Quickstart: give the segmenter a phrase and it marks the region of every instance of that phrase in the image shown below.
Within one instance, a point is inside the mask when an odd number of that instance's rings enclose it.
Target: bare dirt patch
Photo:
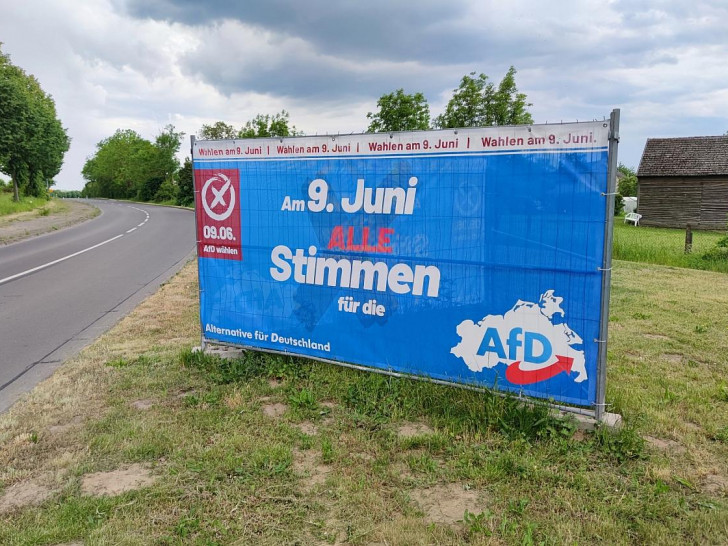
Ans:
[[[186,389],[181,391],[175,396],[179,399],[183,399],[192,396],[193,396],[198,392],[194,389]]]
[[[280,379],[276,378],[272,378],[268,380],[268,385],[272,388],[274,389],[280,387],[283,383],[284,382]]]
[[[315,424],[311,422],[306,421],[301,423],[295,424],[293,426],[300,430],[303,433],[310,436],[315,436],[318,432],[318,428]]]
[[[47,499],[53,494],[53,490],[46,486],[41,484],[34,480],[28,480],[11,485],[0,498],[0,514],[29,506],[39,505]]]
[[[710,474],[705,477],[703,487],[704,491],[709,493],[714,494],[728,493],[728,480],[726,477],[716,474]]]
[[[294,450],[293,455],[293,462],[292,467],[295,473],[303,476],[303,483],[306,489],[312,489],[317,486],[323,484],[331,471],[331,467],[318,461],[318,455],[315,451],[311,450],[302,451]]]
[[[674,353],[666,353],[662,355],[662,357],[665,361],[670,363],[677,364],[681,363],[683,359],[683,355]]]
[[[52,202],[53,206],[50,213],[45,216],[41,215],[36,211],[24,212],[5,216],[0,219],[0,245],[8,244],[75,225],[88,220],[96,216],[100,213],[99,209],[89,204],[73,200],[65,200],[59,204]]]
[[[432,428],[425,424],[421,423],[405,423],[398,428],[397,432],[399,438],[404,439],[420,436],[433,434],[436,432]]]
[[[405,482],[412,482],[415,478],[409,466],[405,462],[399,461],[389,465],[389,470],[390,474],[396,477],[396,478]]]
[[[140,399],[133,401],[130,405],[134,408],[142,411],[146,411],[150,409],[155,405],[155,401],[151,399]]]
[[[662,439],[650,436],[644,436],[647,443],[656,448],[662,451],[671,452],[679,454],[685,453],[686,448],[676,441],[668,439]]]
[[[472,490],[466,490],[462,485],[451,483],[426,489],[416,489],[411,492],[411,497],[420,507],[425,514],[425,519],[429,522],[451,525],[462,520],[466,509],[474,514],[483,511],[478,506],[478,494]]]
[[[139,464],[134,464],[127,467],[108,472],[101,472],[85,475],[82,480],[81,489],[84,494],[94,496],[101,496],[105,495],[114,496],[129,491],[138,489],[152,485],[156,480],[149,469]]]
[[[227,407],[232,410],[237,410],[241,408],[245,403],[245,398],[243,394],[240,390],[236,390],[224,397],[224,402]]]
[[[62,435],[75,430],[78,430],[84,421],[83,417],[79,415],[75,416],[67,422],[49,426],[48,430],[50,434],[57,435]]]
[[[371,462],[375,460],[374,456],[368,453],[360,452],[362,453],[353,453],[352,455],[354,459],[358,459],[360,461],[367,462]]]
[[[263,414],[271,418],[277,418],[283,415],[287,411],[288,407],[286,404],[280,403],[275,403],[273,404],[267,404],[262,407]]]

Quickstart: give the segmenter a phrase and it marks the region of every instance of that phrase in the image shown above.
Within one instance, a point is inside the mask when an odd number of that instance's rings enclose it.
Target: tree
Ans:
[[[151,197],[142,200],[167,201],[171,199],[175,199],[177,191],[175,176],[179,168],[179,163],[176,157],[184,137],[185,133],[176,131],[174,125],[168,124],[155,139],[154,148],[155,146],[156,156],[153,160],[156,173],[155,178],[161,180]]]
[[[245,124],[238,133],[238,138],[286,137],[300,135],[295,126],[289,127],[289,113],[283,109],[281,112],[273,115],[263,115],[259,114]]]
[[[34,94],[35,110],[35,130],[31,138],[30,152],[28,156],[29,179],[23,192],[27,195],[39,196],[44,195],[53,183],[52,178],[60,172],[65,152],[69,149],[70,141],[56,114],[55,104],[52,99],[41,90],[39,85],[33,85],[30,90]]]
[[[230,140],[234,139],[297,136],[303,134],[294,126],[290,126],[290,117],[288,111],[282,110],[281,112],[272,115],[266,114],[258,114],[252,119],[246,122],[239,131],[235,131],[234,127],[222,121],[219,121],[211,125],[203,125],[198,134],[199,138],[210,140],[226,139]]]
[[[483,126],[529,124],[534,122],[527,108],[533,104],[526,102],[527,98],[525,94],[518,92],[515,81],[516,70],[512,65],[497,87],[491,82],[487,82],[489,77],[482,73],[477,76],[474,71],[463,77],[458,88],[453,91],[453,96],[447,104],[445,112],[436,118],[434,125],[441,128],[474,127]]]
[[[10,174],[13,184],[15,201],[19,200],[19,192],[21,188],[25,194],[38,196],[46,195],[46,189],[53,183],[52,178],[60,171],[65,153],[69,148],[70,140],[57,117],[54,100],[44,92],[36,78],[11,63],[9,56],[0,52],[0,133],[0,171]]]
[[[429,106],[423,94],[419,92],[412,94],[405,94],[401,88],[394,92],[382,95],[377,103],[378,113],[367,112],[367,118],[371,120],[367,132],[383,132],[417,130],[425,130],[429,128],[430,122]]]
[[[166,202],[176,203],[179,190],[174,178],[167,178],[162,183],[157,190],[154,196],[154,201],[161,203]]]
[[[110,137],[101,141],[97,145],[97,152],[93,157],[87,160],[81,173],[87,181],[84,191],[86,196],[128,199],[136,197],[145,183],[149,185],[149,180],[154,174],[153,161],[157,154],[153,144],[132,130],[123,130],[119,129]],[[146,192],[154,195],[149,188]],[[161,177],[160,184],[165,177]]]
[[[175,178],[180,165],[176,158],[184,133],[177,132],[173,125],[167,125],[155,139],[154,143],[143,138],[133,130],[117,130],[114,135],[99,142],[94,156],[86,161],[82,173],[87,182],[83,191],[85,196],[127,199],[137,199],[143,201],[165,201],[176,198],[177,191]]]
[[[618,171],[622,176],[618,178],[618,192],[623,196],[636,197],[638,192],[638,181],[635,170],[620,163],[618,167]]]
[[[11,63],[9,56],[0,52],[0,108],[0,161],[0,169],[11,177],[14,191],[14,201],[19,200],[19,186],[25,179],[27,169],[24,159],[28,151],[23,135],[27,132],[27,121],[29,106],[25,74],[22,70]]]
[[[229,125],[221,121],[219,121],[211,125],[205,125],[204,123],[198,134],[199,139],[212,140],[234,139],[238,136],[232,125]]]
[[[188,156],[184,161],[183,165],[179,170],[177,174],[177,183],[178,187],[177,200],[177,205],[188,206],[194,204],[194,183],[192,163]]]

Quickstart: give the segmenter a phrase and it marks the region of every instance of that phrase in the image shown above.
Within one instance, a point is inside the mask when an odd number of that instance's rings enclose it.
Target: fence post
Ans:
[[[686,227],[685,237],[685,241],[684,254],[690,254],[692,250],[692,244],[693,240],[691,226],[689,223]]]
[[[195,178],[195,154],[194,150],[196,139],[196,135],[190,135],[190,155],[192,163],[193,187],[195,222],[195,240],[196,242],[195,249],[198,271],[198,302],[201,302],[202,286],[202,274],[200,270],[201,266],[198,253],[197,255],[200,241],[198,237],[198,212],[200,209],[199,196],[197,191],[194,176]],[[204,324],[202,324],[202,317],[200,314],[200,343],[201,351],[204,353],[206,349],[206,341]]]
[[[610,197],[616,193],[617,154],[619,141],[620,109],[614,109],[610,116],[608,163],[608,180],[606,196],[606,213],[603,257],[601,289],[601,303],[599,339],[595,340],[598,344],[597,381],[596,388],[595,415],[596,421],[603,421],[605,410],[607,366],[607,346],[611,276],[614,214],[615,199]]]

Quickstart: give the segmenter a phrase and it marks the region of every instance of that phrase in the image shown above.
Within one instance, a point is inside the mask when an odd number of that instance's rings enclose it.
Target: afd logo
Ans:
[[[488,315],[476,323],[468,319],[461,322],[456,329],[461,340],[450,352],[463,360],[470,370],[477,372],[503,364],[507,366],[505,377],[511,383],[521,385],[537,383],[565,373],[577,383],[587,380],[584,351],[580,347],[583,343],[582,338],[564,322],[556,323],[553,319],[555,315],[565,316],[561,305],[563,298],[554,295],[554,291],[550,290],[541,295],[538,303],[519,300],[513,307],[502,315]]]
[[[528,331],[524,333],[523,329],[519,327],[512,328],[504,342],[501,337],[497,328],[489,327],[485,332],[477,354],[482,356],[488,353],[495,353],[501,361],[509,360],[514,361],[519,359],[519,353],[524,362],[535,364],[542,364],[548,361],[553,354],[552,344],[546,336],[540,333]]]

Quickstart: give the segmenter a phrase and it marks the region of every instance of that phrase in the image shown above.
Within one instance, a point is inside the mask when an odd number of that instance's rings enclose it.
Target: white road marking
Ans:
[[[104,245],[124,236],[124,234],[119,234],[119,235],[97,244],[69,255],[39,266],[2,279],[0,279],[0,285],[35,272],[39,271],[57,264]],[[146,219],[135,227],[125,231],[127,235],[145,224],[149,220],[150,216],[148,212],[138,208],[131,206],[129,207],[142,212],[146,215]]]
[[[36,267],[2,279],[0,279],[0,285],[6,283],[15,279],[38,271],[49,267],[89,251],[113,241],[125,235],[123,233],[112,238],[87,248],[72,254],[45,264]]]

